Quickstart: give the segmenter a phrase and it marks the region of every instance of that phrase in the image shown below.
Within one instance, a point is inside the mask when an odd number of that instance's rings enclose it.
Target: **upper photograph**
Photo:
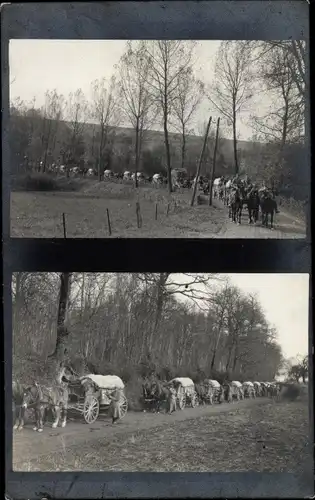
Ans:
[[[310,171],[305,114],[307,77],[305,42],[297,40],[281,41],[77,40],[14,39],[9,44],[10,91],[10,113],[9,136],[11,184],[10,201],[10,237],[26,238],[272,238],[305,239],[309,199]]]

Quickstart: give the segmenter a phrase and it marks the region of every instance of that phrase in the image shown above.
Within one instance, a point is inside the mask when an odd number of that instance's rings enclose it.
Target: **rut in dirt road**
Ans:
[[[166,414],[140,413],[128,413],[124,419],[117,424],[113,426],[108,418],[103,419],[99,418],[94,424],[88,425],[78,419],[75,421],[69,421],[66,428],[61,428],[53,429],[47,426],[42,434],[40,435],[32,430],[32,425],[28,424],[21,432],[14,431],[13,438],[13,464],[18,464],[23,458],[23,462],[66,448],[82,443],[106,437],[109,439],[119,434],[126,434],[136,432],[147,429],[166,426],[177,421],[196,419],[209,415],[222,414],[235,411],[241,408],[245,408],[265,404],[271,400],[265,398],[248,399],[230,404],[224,403],[220,405],[204,406],[199,406],[195,408],[186,408],[185,410],[176,412],[171,415]]]

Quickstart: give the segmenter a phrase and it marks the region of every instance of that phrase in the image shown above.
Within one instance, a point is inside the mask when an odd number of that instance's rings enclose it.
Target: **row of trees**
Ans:
[[[188,139],[194,132],[193,126],[198,108],[202,105],[210,107],[224,119],[224,128],[231,129],[233,137],[233,160],[235,173],[240,170],[240,162],[238,142],[240,121],[251,109],[257,95],[268,98],[271,105],[264,116],[251,114],[249,119],[254,131],[254,138],[267,142],[262,168],[269,167],[268,174],[274,181],[281,181],[286,171],[285,149],[289,144],[304,141],[304,114],[306,89],[305,62],[305,48],[303,42],[295,41],[274,42],[236,41],[223,41],[218,51],[213,82],[207,85],[196,77],[196,42],[159,40],[126,42],[126,52],[121,58],[110,81],[103,79],[91,83],[91,97],[89,102],[80,89],[66,99],[55,91],[47,91],[45,105],[37,110],[35,100],[30,107],[21,102],[12,103],[11,115],[24,115],[28,120],[22,124],[23,131],[15,130],[14,139],[19,138],[17,143],[12,139],[13,152],[26,161],[40,157],[43,163],[42,170],[46,169],[48,157],[62,156],[62,161],[67,164],[76,163],[88,155],[93,163],[97,165],[99,176],[108,164],[116,139],[116,126],[126,124],[135,131],[122,154],[123,158],[129,155],[134,172],[139,170],[148,131],[154,127],[162,127],[164,138],[164,166],[171,188],[172,148],[170,130],[177,131],[180,136],[180,167],[188,166]],[[86,138],[85,125],[89,120],[93,122],[92,137]],[[67,119],[67,128],[62,122]],[[27,122],[27,134],[25,128]]]
[[[12,286],[13,302],[13,362],[15,376],[30,376],[31,359],[39,361],[46,366],[54,366],[69,356],[78,373],[92,369],[99,373],[113,372],[121,375],[126,381],[140,373],[144,375],[151,370],[166,378],[178,375],[197,377],[197,375],[214,376],[221,372],[240,379],[273,379],[282,363],[281,349],[276,340],[276,332],[269,324],[256,297],[242,293],[239,289],[217,275],[177,275],[170,273],[151,274],[100,273],[14,273]]]

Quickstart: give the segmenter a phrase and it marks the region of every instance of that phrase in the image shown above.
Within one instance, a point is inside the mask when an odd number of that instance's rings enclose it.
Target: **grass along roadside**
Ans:
[[[300,472],[311,459],[307,446],[309,441],[308,407],[306,402],[271,403],[261,406],[246,408],[234,408],[228,413],[203,416],[198,418],[172,422],[172,416],[169,424],[135,432],[128,432],[78,445],[68,447],[62,446],[59,451],[35,459],[14,464],[14,470],[33,471],[114,471],[133,472],[137,471],[172,472],[237,472],[245,471],[268,472]]]

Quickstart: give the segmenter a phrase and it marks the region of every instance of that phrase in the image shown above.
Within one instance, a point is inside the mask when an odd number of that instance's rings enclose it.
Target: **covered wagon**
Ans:
[[[198,399],[196,391],[194,382],[190,378],[186,377],[178,377],[171,380],[170,383],[175,387],[177,395],[177,404],[180,409],[184,409],[188,401],[193,408],[198,404]]]
[[[219,382],[215,380],[209,379],[205,379],[204,383],[208,389],[209,399],[209,403],[211,404],[214,402],[221,402],[221,397],[223,396],[222,392],[222,388]]]
[[[122,393],[120,404],[121,418],[122,418],[126,415],[128,408],[128,404],[127,399],[124,393],[124,384],[120,377],[113,375],[100,375],[90,374],[81,377],[75,381],[69,383],[69,395],[68,410],[80,413],[83,417],[86,423],[90,424],[96,421],[100,414],[107,414],[111,401],[110,397],[114,392],[115,390],[120,389]]]
[[[253,382],[255,393],[256,396],[262,396],[263,392],[262,386],[260,382],[256,381]]]
[[[243,386],[244,397],[250,398],[250,397],[254,398],[256,397],[254,385],[252,382],[248,381],[246,382],[244,382],[242,388]]]
[[[231,385],[238,394],[239,398],[237,399],[244,399],[244,392],[243,387],[241,382],[237,381],[233,381],[232,380]]]

